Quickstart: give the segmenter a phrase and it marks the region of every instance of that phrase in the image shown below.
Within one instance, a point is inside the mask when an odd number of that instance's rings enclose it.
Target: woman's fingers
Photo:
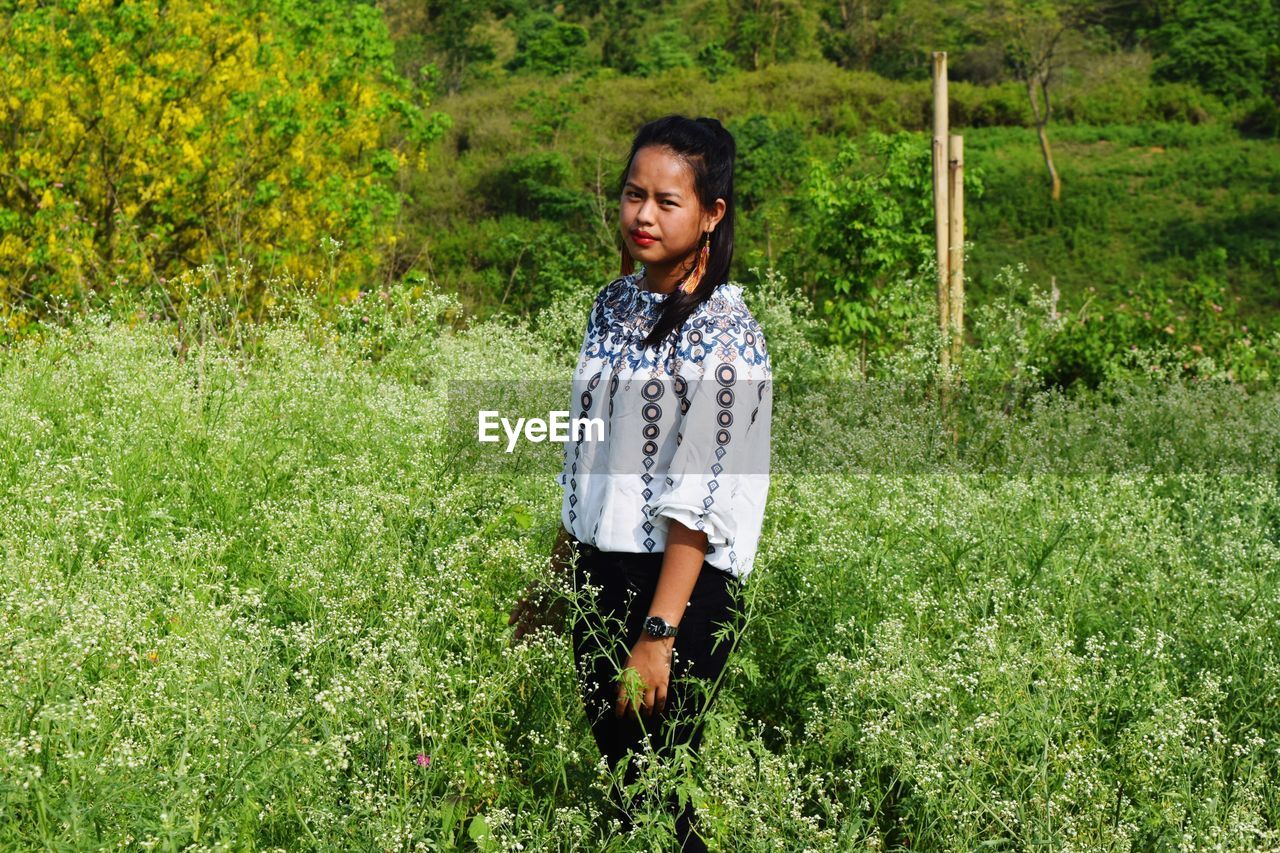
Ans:
[[[665,710],[667,698],[667,689],[663,687],[656,688],[654,713],[658,715],[662,714]]]

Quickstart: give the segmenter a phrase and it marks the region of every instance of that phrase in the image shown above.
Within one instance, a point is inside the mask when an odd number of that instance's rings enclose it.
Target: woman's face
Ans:
[[[660,268],[677,264],[700,246],[703,233],[712,229],[721,217],[708,215],[703,210],[694,188],[692,171],[686,163],[667,147],[647,146],[637,151],[632,162],[620,202],[620,226],[625,244],[633,258],[651,268]],[[643,234],[650,235],[652,239],[644,239]]]

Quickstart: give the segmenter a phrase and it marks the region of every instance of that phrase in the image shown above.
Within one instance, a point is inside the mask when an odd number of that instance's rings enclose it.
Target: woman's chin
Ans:
[[[665,253],[657,243],[653,245],[645,247],[631,247],[629,251],[633,259],[644,262],[648,264],[658,264],[662,263],[666,260]]]

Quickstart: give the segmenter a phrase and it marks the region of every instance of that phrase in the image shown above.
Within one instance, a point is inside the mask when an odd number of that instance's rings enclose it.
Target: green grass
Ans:
[[[412,303],[398,290],[323,326],[305,310],[235,331],[189,316],[185,334],[159,323],[89,320],[0,353],[0,645],[0,847],[280,848],[657,849],[666,842],[662,824],[619,839],[603,818],[604,776],[574,689],[568,642],[554,635],[508,650],[506,615],[527,580],[542,570],[560,507],[552,470],[501,479],[457,473],[441,441],[448,379],[566,374],[583,314],[562,305],[539,325],[482,323],[460,332],[443,326],[451,298]],[[778,456],[746,634],[710,720],[696,794],[721,849],[977,848],[1260,848],[1280,846],[1280,502],[1275,393],[1157,383],[1078,399],[1038,396],[1012,417],[971,432],[957,465],[930,439],[927,402],[891,396],[867,419],[836,404],[816,413],[798,392],[779,392],[774,437]],[[806,345],[791,312],[759,305],[781,384],[840,370],[841,356]],[[919,362],[884,366],[888,377],[924,375]],[[830,460],[832,447],[855,461],[845,470]]]
[[[1280,312],[1280,159],[1275,141],[1243,139],[1229,129],[1213,126],[1152,125],[1050,128],[1056,163],[1063,180],[1062,202],[1056,207],[1048,197],[1048,180],[1034,131],[1011,128],[984,128],[965,131],[966,161],[982,170],[986,192],[967,212],[976,298],[981,298],[982,287],[1001,266],[1019,260],[1025,262],[1033,280],[1046,285],[1053,274],[1061,290],[1079,303],[1090,286],[1113,305],[1130,299],[1134,292],[1160,287],[1174,295],[1196,280],[1213,279],[1239,300],[1243,320],[1271,326]]]

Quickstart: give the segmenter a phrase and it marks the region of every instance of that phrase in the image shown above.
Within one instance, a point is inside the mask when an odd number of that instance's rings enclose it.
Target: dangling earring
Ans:
[[[632,274],[634,271],[634,260],[625,246],[621,248],[620,271],[620,275],[625,276]]]
[[[704,232],[704,240],[694,269],[680,288],[685,294],[691,294],[699,287],[705,274],[709,257],[709,246],[712,232]]]

